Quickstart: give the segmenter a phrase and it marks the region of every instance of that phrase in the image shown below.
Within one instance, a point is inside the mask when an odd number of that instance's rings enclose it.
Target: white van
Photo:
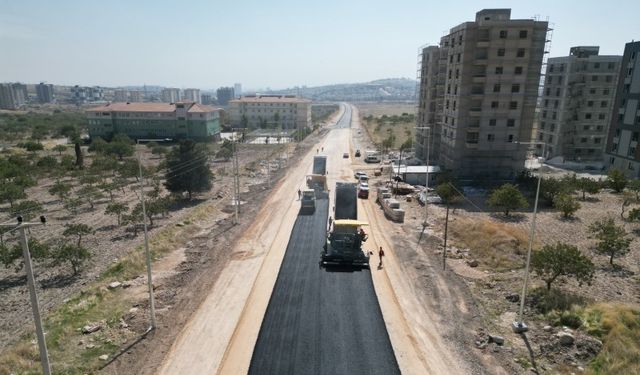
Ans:
[[[377,151],[372,150],[368,150],[364,152],[366,156],[364,160],[367,163],[380,163],[381,161],[381,157],[379,152]]]

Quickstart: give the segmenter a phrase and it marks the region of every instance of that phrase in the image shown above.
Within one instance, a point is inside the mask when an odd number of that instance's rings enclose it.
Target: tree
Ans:
[[[83,236],[85,236],[94,233],[93,229],[89,226],[85,224],[66,224],[65,227],[66,228],[63,232],[63,237],[77,237],[77,241],[76,246],[80,247]]]
[[[88,151],[90,152],[94,152],[98,154],[105,154],[108,147],[108,143],[102,138],[101,137],[97,137],[92,140],[90,146],[89,144]]]
[[[586,193],[593,194],[597,194],[600,190],[601,187],[599,182],[595,180],[585,177],[576,180],[576,187],[582,194],[582,200],[586,200]]]
[[[571,217],[581,206],[579,202],[572,196],[568,194],[562,193],[555,196],[553,203],[554,207],[555,207],[561,211],[564,219]]]
[[[84,156],[80,145],[81,141],[80,131],[76,126],[72,125],[65,125],[60,128],[59,132],[61,136],[67,137],[74,145],[74,150],[76,159],[75,162],[75,166],[79,169],[84,169]]]
[[[608,255],[610,258],[609,262],[612,266],[614,257],[619,257],[624,255],[630,251],[630,244],[632,239],[624,237],[628,234],[622,226],[617,226],[613,218],[610,218],[599,221],[592,224],[589,229],[599,241],[596,246],[596,251],[601,254]]]
[[[547,245],[532,254],[531,265],[536,274],[540,276],[546,283],[547,291],[551,290],[551,285],[556,279],[564,277],[572,277],[576,279],[581,286],[583,282],[590,283],[594,275],[595,267],[591,260],[580,252],[576,246],[562,243],[558,243],[554,245]]]
[[[0,244],[0,262],[7,268],[11,267],[17,260],[20,263],[16,266],[16,270],[20,270],[24,266],[23,259],[23,250],[21,244],[17,243],[12,246],[10,246],[4,242]],[[39,261],[47,258],[49,254],[49,247],[46,245],[33,238],[29,238],[28,243],[30,255],[33,260]]]
[[[57,159],[53,156],[44,156],[37,161],[36,166],[46,171],[51,171],[55,169],[57,167],[58,163]]]
[[[129,210],[128,206],[122,203],[116,202],[114,202],[107,205],[105,210],[105,214],[110,215],[115,215],[117,218],[117,225],[121,227],[122,221],[122,216]]]
[[[627,220],[632,221],[630,222],[636,221],[640,221],[640,208],[633,208],[629,213]]]
[[[68,194],[71,190],[71,185],[65,182],[60,180],[56,180],[55,184],[47,191],[52,195],[56,196],[61,200],[63,200]]]
[[[457,202],[460,198],[460,196],[451,183],[447,182],[439,185],[435,188],[435,191],[442,200],[447,204],[452,204]]]
[[[511,184],[505,184],[492,192],[487,201],[488,206],[501,208],[505,215],[505,216],[509,216],[510,211],[521,208],[527,208],[528,204],[526,199],[516,186]]]
[[[212,185],[211,182],[212,174],[208,166],[208,156],[205,148],[197,146],[193,141],[187,140],[180,143],[180,145],[169,154],[167,160],[167,167],[165,187],[171,192],[181,194],[187,191],[190,200],[192,197],[193,193],[202,192],[210,190]]]
[[[44,150],[44,146],[41,143],[32,141],[28,141],[23,143],[19,143],[18,146],[19,147],[23,148],[30,152],[33,152],[40,151]]]
[[[81,267],[91,256],[91,254],[87,248],[64,242],[62,242],[52,254],[53,261],[53,265],[59,265],[67,262],[71,265],[74,276],[78,274]]]
[[[405,142],[400,146],[400,149],[406,151],[411,149],[413,145],[413,141],[412,138],[407,138]]]
[[[122,225],[131,225],[134,232],[134,236],[137,236],[138,230],[143,218],[142,212],[141,205],[136,205],[132,211],[128,214],[123,216],[122,221]]]
[[[628,182],[626,175],[621,171],[617,169],[611,169],[607,176],[607,185],[617,193],[622,192],[626,186]]]
[[[163,155],[167,153],[169,151],[164,147],[159,145],[153,148],[152,147],[151,153],[154,155]]]
[[[96,186],[90,185],[84,185],[78,192],[79,196],[85,199],[89,204],[91,209],[95,208],[94,207],[95,201],[105,196],[100,191]]]
[[[638,201],[640,201],[640,179],[633,179],[628,182],[627,186],[628,190],[629,190],[635,193],[636,199]]]
[[[55,146],[54,146],[52,150],[58,152],[60,157],[61,155],[62,157],[62,153],[66,151],[67,147],[65,145],[59,144]]]
[[[224,140],[219,151],[216,154],[216,158],[224,158],[225,160],[229,160],[233,155],[233,144],[232,142],[228,140]]]
[[[247,117],[244,113],[241,118],[241,126],[246,129],[248,126],[248,124],[249,122]]]
[[[132,156],[134,153],[134,149],[133,142],[130,138],[125,135],[121,134],[117,134],[107,146],[106,151],[107,154],[117,156],[121,161],[126,156]]]
[[[124,178],[135,178],[137,182],[139,179],[140,167],[137,160],[133,159],[126,159],[118,165],[117,170],[119,175]],[[145,171],[142,172],[145,173]]]
[[[15,202],[17,200],[26,198],[26,194],[23,188],[14,183],[5,183],[0,185],[0,201],[4,203],[4,202],[9,202],[11,208]]]
[[[30,200],[26,200],[18,203],[11,207],[9,211],[12,217],[22,216],[24,220],[28,221],[44,211],[42,206],[39,202]]]
[[[64,200],[63,207],[67,210],[72,214],[77,214],[78,210],[82,205],[83,201],[79,198],[68,198]]]

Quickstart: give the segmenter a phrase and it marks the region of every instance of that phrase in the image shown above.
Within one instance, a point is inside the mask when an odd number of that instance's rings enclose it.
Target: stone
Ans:
[[[467,261],[467,265],[468,263],[469,267],[473,267],[472,268],[478,267],[479,263],[478,260],[474,259],[471,260]]]
[[[129,311],[129,313],[134,314],[139,310],[137,307],[132,307]]]
[[[82,329],[82,333],[84,334],[88,334],[93,333],[101,329],[101,326],[98,324],[95,324],[91,325],[85,325]]]
[[[120,282],[116,281],[112,282],[108,285],[109,290],[110,289],[115,289],[121,286],[122,284]]]
[[[505,299],[511,302],[518,302],[520,301],[520,297],[519,294],[515,293],[510,293],[505,296]]]
[[[126,281],[122,283],[122,288],[128,288],[132,286],[133,285],[131,281]]]
[[[84,347],[87,349],[91,349],[95,347],[95,345],[93,344],[89,344]]]
[[[106,361],[108,359],[108,355],[104,354],[104,355],[99,356],[99,359],[103,361]]]
[[[498,345],[503,345],[504,343],[504,338],[501,336],[493,335],[489,335],[489,342],[492,342],[497,344]]]
[[[543,331],[547,332],[551,332],[553,329],[553,327],[549,325],[545,325],[543,328]]]
[[[577,349],[578,349],[584,353],[583,358],[586,359],[591,357],[595,357],[601,350],[603,345],[601,341],[593,337],[585,335],[581,335],[576,341],[576,345]]]
[[[556,335],[559,339],[560,344],[564,346],[571,346],[573,345],[575,341],[575,337],[570,333],[566,332],[560,332]]]

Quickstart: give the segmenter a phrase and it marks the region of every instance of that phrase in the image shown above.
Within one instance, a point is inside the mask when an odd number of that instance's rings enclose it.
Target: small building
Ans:
[[[91,138],[100,137],[108,139],[117,134],[124,134],[134,139],[141,138],[156,138],[191,139],[199,141],[216,140],[220,138],[220,109],[191,102],[165,103],[128,103],[112,103],[87,110],[87,114],[89,134]]]
[[[230,100],[229,105],[230,118],[232,126],[247,127],[253,129],[261,128],[282,129],[295,129],[300,130],[306,128],[310,128],[312,124],[311,117],[311,100],[289,95],[253,95],[251,96],[244,96],[239,99]]]
[[[42,82],[37,85],[36,86],[36,92],[39,104],[40,103],[49,103],[53,102],[54,98],[54,86],[51,84],[47,84],[43,82]]]
[[[429,186],[434,186],[437,176],[441,171],[440,166],[412,166],[402,165],[398,166],[397,165],[393,166],[392,165],[394,177],[399,177],[405,182],[412,185],[425,185],[426,181],[427,173],[429,174]]]

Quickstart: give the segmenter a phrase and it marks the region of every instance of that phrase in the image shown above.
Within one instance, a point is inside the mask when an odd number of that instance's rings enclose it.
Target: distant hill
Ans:
[[[267,94],[278,94],[289,95],[293,94],[319,101],[351,101],[355,102],[362,101],[415,101],[416,81],[408,78],[391,78],[377,80],[365,83],[353,83],[311,87],[297,87],[281,90],[268,91]]]

